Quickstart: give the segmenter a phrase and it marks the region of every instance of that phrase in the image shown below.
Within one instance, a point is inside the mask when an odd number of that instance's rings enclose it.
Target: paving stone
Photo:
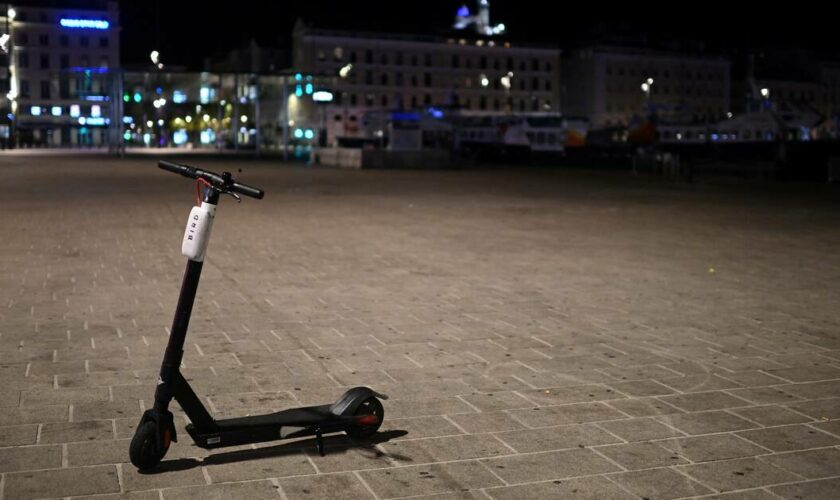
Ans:
[[[166,460],[162,462],[152,472],[141,473],[132,464],[125,464],[121,465],[123,487],[126,492],[194,485],[205,485],[206,481],[200,467],[200,462],[189,459],[182,459],[178,460]]]
[[[800,367],[771,370],[766,371],[770,374],[792,382],[807,382],[831,379],[836,379],[840,378],[840,368],[828,366],[800,366]]]
[[[790,425],[740,432],[736,434],[776,452],[798,450],[836,445],[840,443],[840,439],[827,434],[806,425]]]
[[[60,468],[62,460],[62,451],[60,446],[21,446],[17,447],[0,448],[0,472],[11,472],[27,470]]]
[[[762,489],[752,489],[736,491],[737,492],[726,493],[701,497],[705,500],[768,500],[770,494],[766,489],[760,488]]]
[[[786,482],[794,481],[799,477],[782,469],[753,458],[745,458],[732,460],[709,462],[698,464],[681,466],[680,471],[719,491],[727,491],[751,488]]]
[[[475,413],[475,410],[465,402],[455,397],[448,398],[439,398],[413,401],[405,400],[395,401],[387,403],[387,409],[389,417],[398,418],[402,418],[437,415],[449,415],[461,413]]]
[[[113,421],[109,420],[91,420],[89,421],[44,424],[41,430],[40,443],[64,443],[95,440],[114,439]]]
[[[787,392],[777,387],[761,387],[757,388],[738,389],[726,391],[735,396],[744,399],[756,404],[768,404],[775,403],[782,404],[803,399]]]
[[[597,500],[605,499],[618,500],[628,500],[638,498],[623,490],[614,483],[603,477],[597,476],[590,477],[549,481],[496,488],[491,488],[484,491],[495,500],[519,500],[523,499],[536,500],[551,500],[561,498],[588,499]]]
[[[163,499],[223,500],[234,498],[244,498],[260,500],[265,499],[275,500],[279,498],[278,487],[268,481],[248,481],[250,482],[218,484],[177,488],[170,488],[162,490]]]
[[[795,396],[804,399],[821,399],[835,397],[840,393],[840,380],[832,380],[830,381],[815,382],[778,386],[778,389],[782,390]]]
[[[160,500],[160,493],[156,490],[150,490],[148,491],[132,492],[126,493],[108,494],[104,495],[82,496],[72,497],[72,500]]]
[[[430,416],[411,418],[390,418],[386,417],[379,432],[397,431],[406,432],[404,438],[408,439],[463,434],[463,431],[458,428],[450,419],[454,419],[461,415],[454,415],[450,417],[438,416]],[[464,416],[467,417],[476,417],[482,414],[472,413]]]
[[[598,453],[606,456],[623,467],[628,470],[633,470],[660,467],[665,467],[687,463],[689,462],[677,454],[655,443],[649,442],[633,443],[605,446],[601,446],[596,449]]]
[[[5,475],[4,498],[23,499],[111,493],[121,491],[116,466],[108,466],[41,470],[10,473]]]
[[[0,446],[10,446],[35,444],[38,432],[38,425],[21,425],[19,426],[8,426],[0,427]]]
[[[201,462],[213,482],[231,482],[309,474],[317,472],[301,448],[302,444],[295,442],[272,444],[266,447],[233,451],[216,451]]]
[[[554,451],[511,456],[485,460],[484,463],[497,475],[510,484],[560,479],[578,476],[607,473],[620,470],[617,466],[588,449],[573,449],[575,450]]]
[[[511,454],[511,450],[496,438],[489,434],[480,434],[478,435],[465,435],[431,438],[405,440],[383,443],[380,446],[384,453],[389,456],[399,465],[417,464],[490,457]]]
[[[639,418],[633,419],[618,420],[600,423],[599,426],[627,441],[643,441],[673,437],[683,435],[681,432],[652,418]]]
[[[610,383],[609,386],[620,392],[629,396],[637,397],[656,396],[675,394],[675,390],[654,380],[637,380],[628,382],[614,383]]]
[[[703,436],[682,438],[662,441],[656,443],[671,451],[685,457],[694,462],[703,462],[715,460],[723,460],[753,456],[767,453],[764,449],[752,443],[733,434],[716,434]]]
[[[840,491],[840,478],[829,479],[797,483],[788,485],[782,485],[769,488],[774,494],[786,499],[833,500],[837,498],[838,491]]]
[[[823,421],[810,424],[811,426],[820,430],[831,434],[840,438],[840,420],[833,420],[829,421]]]
[[[653,469],[627,472],[608,476],[614,481],[642,498],[655,499],[668,499],[699,495],[711,493],[710,489],[668,468]]]
[[[792,404],[786,405],[791,409],[811,417],[816,420],[835,419],[840,419],[840,398],[825,399],[799,402]]]
[[[70,466],[81,466],[122,463],[123,462],[128,462],[129,458],[128,454],[130,439],[112,440],[95,441],[71,443],[67,444],[67,461]],[[166,458],[171,459],[173,455],[168,452]],[[170,450],[176,447],[174,445]]]
[[[497,433],[496,436],[520,453],[546,451],[594,446],[622,442],[617,437],[591,424],[583,424],[579,425],[568,425]]]
[[[96,388],[49,389],[38,389],[26,391],[22,391],[21,398],[21,406],[30,408],[41,406],[67,404],[73,404],[97,402],[104,402],[109,400],[109,396],[108,389],[104,387]]]
[[[612,400],[606,403],[621,412],[634,417],[643,417],[657,415],[665,415],[675,413],[682,413],[683,411],[656,398],[652,397],[638,398],[619,400]]]
[[[470,433],[496,432],[520,429],[526,428],[525,426],[506,412],[502,411],[493,411],[474,414],[459,414],[448,417],[461,428]]]
[[[728,379],[713,373],[707,373],[702,375],[693,375],[681,377],[671,377],[658,379],[659,382],[669,387],[685,393],[705,392],[726,389],[732,389],[741,387],[741,385]]]
[[[660,420],[688,434],[694,435],[721,432],[726,432],[749,429],[757,427],[758,426],[744,419],[723,411],[709,411],[705,412],[668,415],[657,417]]]
[[[696,393],[668,396],[660,397],[663,401],[684,410],[691,412],[703,411],[745,406],[751,405],[748,401],[735,397],[721,391],[711,391],[713,392]]]
[[[516,410],[510,410],[509,413],[515,418],[530,427],[544,427],[570,423],[582,423],[623,418],[624,415],[602,403],[581,403],[568,405]]]
[[[526,408],[533,407],[534,403],[527,399],[513,392],[501,392],[497,393],[482,394],[476,393],[459,396],[470,405],[477,408],[482,412],[517,408]]]
[[[786,453],[766,456],[762,459],[775,466],[786,470],[810,479],[815,479],[838,475],[840,475],[840,450],[833,448],[825,448],[821,449]]]
[[[768,405],[766,406],[758,406],[728,410],[732,413],[744,418],[758,423],[764,426],[772,426],[799,423],[811,421],[812,419],[799,413],[790,410],[784,407],[776,405]]]
[[[478,462],[472,461],[434,464],[380,470],[362,471],[357,474],[367,483],[376,495],[382,498],[425,495],[499,486],[504,485],[501,481]]]
[[[56,422],[67,422],[69,413],[69,407],[65,405],[57,405],[29,409],[15,408],[0,408],[0,426],[9,426],[21,424],[43,423]]]

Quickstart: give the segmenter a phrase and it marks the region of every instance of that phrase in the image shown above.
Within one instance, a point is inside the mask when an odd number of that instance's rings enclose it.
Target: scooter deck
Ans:
[[[268,414],[233,418],[215,421],[221,432],[245,427],[262,426],[303,426],[316,425],[325,421],[337,418],[338,417],[330,412],[331,404],[315,406],[294,408]]]
[[[198,447],[207,449],[313,435],[341,432],[357,420],[353,417],[337,415],[331,411],[331,405],[314,406],[288,409],[275,413],[218,420],[214,421],[215,428],[207,429],[199,429],[191,423],[185,428]]]

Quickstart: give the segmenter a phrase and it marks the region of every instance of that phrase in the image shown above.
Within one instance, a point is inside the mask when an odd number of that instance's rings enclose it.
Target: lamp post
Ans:
[[[504,87],[506,96],[506,110],[509,114],[512,113],[511,90],[512,83],[512,79],[514,75],[510,70],[508,73],[501,77],[500,82],[503,87]]]
[[[344,83],[350,76],[354,67],[352,63],[348,63],[339,70],[339,75],[341,83],[341,95],[343,111],[342,124],[345,138],[348,132],[347,122],[348,118],[348,102],[347,102],[349,95],[344,89],[345,87]]]
[[[641,84],[641,89],[645,95],[645,110],[650,113],[651,101],[651,95],[652,89],[654,82],[653,78],[649,78]]]

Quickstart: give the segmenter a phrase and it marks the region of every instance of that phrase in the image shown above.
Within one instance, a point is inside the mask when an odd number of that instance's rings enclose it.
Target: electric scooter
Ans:
[[[335,403],[289,409],[269,414],[217,420],[211,416],[179,370],[183,356],[183,348],[208,242],[220,196],[224,194],[241,201],[239,194],[261,200],[265,194],[262,190],[236,182],[228,171],[221,175],[185,165],[160,160],[159,168],[196,180],[201,203],[191,211],[182,243],[182,253],[188,260],[176,309],[156,388],[154,405],[143,414],[130,445],[129,454],[132,464],[144,471],[156,466],[165,455],[172,441],[177,441],[173,416],[168,408],[172,398],[176,400],[191,421],[185,429],[198,447],[208,449],[315,435],[319,454],[324,455],[323,434],[343,432],[353,438],[364,438],[375,434],[383,421],[384,411],[381,401],[387,399],[386,395],[378,393],[367,387],[357,387],[347,390]]]

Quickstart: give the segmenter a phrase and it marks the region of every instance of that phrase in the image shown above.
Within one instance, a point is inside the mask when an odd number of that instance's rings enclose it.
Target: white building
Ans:
[[[299,20],[293,32],[293,67],[297,71],[318,76],[334,76],[336,104],[352,108],[410,110],[432,107],[454,107],[477,111],[497,112],[509,109],[513,111],[559,111],[560,51],[557,47],[532,46],[506,41],[501,37],[449,38],[324,30],[309,27]]]
[[[9,3],[3,11],[6,15],[4,21],[11,36],[9,65],[10,89],[6,98],[10,100],[13,113],[13,141],[20,146],[99,146],[108,143],[108,133],[120,132],[109,126],[112,120],[119,115],[116,107],[120,105],[119,74],[120,57],[118,4],[114,1],[86,2],[100,8],[94,9],[19,6]]]
[[[715,121],[725,116],[730,110],[730,62],[724,58],[609,46],[596,46],[571,51],[563,61],[564,90],[563,95],[563,110],[567,115],[587,117],[594,126],[628,125],[634,118],[646,117],[651,112],[666,120],[693,121]]]

